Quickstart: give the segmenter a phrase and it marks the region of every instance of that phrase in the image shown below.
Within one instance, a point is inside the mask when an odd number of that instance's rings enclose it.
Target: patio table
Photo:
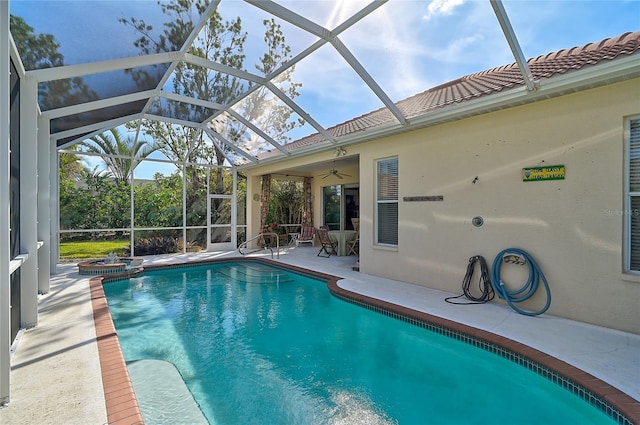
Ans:
[[[353,239],[354,239],[357,233],[355,230],[333,230],[328,232],[329,235],[332,240],[337,242],[337,246],[336,250],[339,256],[346,256],[348,252],[347,247],[347,243]]]

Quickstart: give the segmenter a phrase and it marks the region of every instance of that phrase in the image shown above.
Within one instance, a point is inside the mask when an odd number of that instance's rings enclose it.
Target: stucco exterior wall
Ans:
[[[535,258],[550,283],[552,295],[551,314],[628,331],[640,333],[640,285],[637,278],[622,274],[624,167],[624,118],[640,112],[640,81],[636,80],[493,113],[369,143],[360,153],[360,162],[362,225],[360,263],[363,272],[459,293],[469,257],[482,254],[490,264],[499,251],[512,247],[523,248]],[[397,155],[399,162],[399,242],[397,250],[381,249],[373,244],[374,161],[381,157]],[[564,163],[566,170],[566,180],[522,182],[521,168]],[[527,274],[511,267],[504,279],[513,290],[525,282]],[[403,196],[444,195],[443,202],[402,202]],[[542,307],[544,290],[540,289],[534,298],[522,304],[522,308]],[[485,225],[476,229],[471,222],[473,216],[483,216]]]
[[[525,250],[533,256],[548,279],[552,294],[550,314],[640,334],[640,277],[623,273],[624,189],[624,118],[640,114],[640,80],[636,79],[539,102],[348,147],[349,154],[359,154],[359,170],[349,170],[360,187],[360,213],[361,221],[360,270],[366,273],[459,293],[469,258],[474,255],[483,255],[490,266],[496,254],[506,248],[517,247]],[[397,248],[379,247],[374,244],[375,160],[396,155],[399,161],[399,242]],[[521,168],[565,164],[565,180],[522,182]],[[255,176],[287,167],[327,160],[329,152],[249,171]],[[526,267],[503,266],[503,279],[512,290],[526,281]],[[321,223],[321,188],[328,182],[314,178],[314,223]],[[544,304],[544,292],[541,287],[535,297],[519,306],[533,311]],[[403,202],[402,197],[442,195],[445,200],[438,202]],[[484,226],[474,227],[471,221],[474,216],[483,216]]]

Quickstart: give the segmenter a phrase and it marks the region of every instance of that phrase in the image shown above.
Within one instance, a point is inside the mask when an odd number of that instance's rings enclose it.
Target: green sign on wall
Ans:
[[[522,181],[533,181],[556,180],[563,180],[565,177],[565,165],[550,165],[552,166],[523,168],[522,171]]]

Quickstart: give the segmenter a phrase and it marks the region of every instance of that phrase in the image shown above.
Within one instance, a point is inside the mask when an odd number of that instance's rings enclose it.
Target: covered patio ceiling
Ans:
[[[609,1],[603,2],[581,1],[519,2],[447,0],[302,1],[232,0],[104,1],[38,1],[10,0],[10,15],[23,19],[35,34],[52,34],[60,56],[56,62],[38,56],[42,50],[23,51],[27,41],[12,23],[12,38],[22,58],[27,78],[37,82],[39,107],[51,124],[51,137],[61,149],[120,125],[140,129],[145,119],[202,129],[206,140],[225,156],[225,165],[246,168],[315,151],[333,149],[363,140],[362,131],[336,136],[329,128],[380,108],[392,116],[394,131],[406,131],[417,125],[418,117],[410,117],[396,105],[402,99],[465,75],[516,62],[526,88],[533,91],[536,87],[525,59],[636,30],[640,9],[639,2]],[[316,141],[309,149],[288,149],[289,144],[314,134]],[[237,31],[237,39],[228,31],[216,38],[216,31],[227,23]],[[604,7],[614,19],[606,19],[600,12]],[[138,130],[134,137],[145,137]]]

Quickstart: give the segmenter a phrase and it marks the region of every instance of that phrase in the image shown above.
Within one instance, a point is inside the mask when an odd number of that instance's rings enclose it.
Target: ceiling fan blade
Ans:
[[[335,174],[336,176],[337,177],[340,179],[343,179],[342,175],[338,173]]]

